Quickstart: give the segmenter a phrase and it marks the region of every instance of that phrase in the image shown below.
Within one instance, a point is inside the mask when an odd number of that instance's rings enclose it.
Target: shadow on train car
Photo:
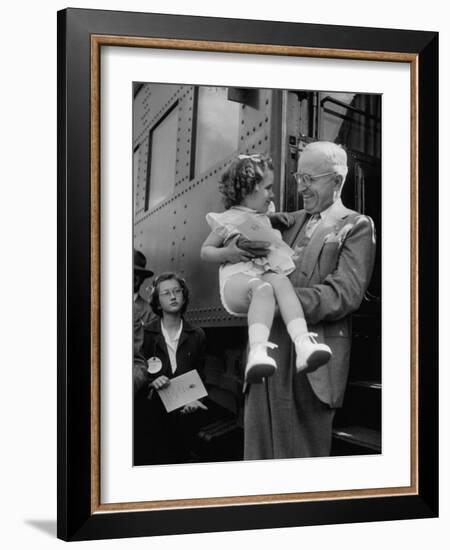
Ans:
[[[348,150],[349,172],[343,192],[343,204],[373,218],[378,235],[376,266],[372,281],[360,310],[353,317],[353,343],[350,374],[344,406],[336,416],[332,451],[334,455],[381,453],[381,110],[380,95],[332,92],[206,87],[187,85],[141,83],[135,85],[134,104],[134,246],[149,258],[153,272],[177,271],[186,279],[191,290],[192,300],[187,316],[188,320],[204,329],[207,336],[206,383],[212,407],[192,449],[192,461],[241,460],[243,450],[243,375],[247,340],[244,320],[228,315],[220,303],[217,266],[202,262],[199,255],[201,245],[209,231],[205,218],[206,212],[224,210],[218,190],[218,178],[236,154],[267,153],[273,158],[275,167],[274,192],[278,210],[293,211],[303,207],[293,178],[299,154],[308,142],[320,139],[342,144]]]

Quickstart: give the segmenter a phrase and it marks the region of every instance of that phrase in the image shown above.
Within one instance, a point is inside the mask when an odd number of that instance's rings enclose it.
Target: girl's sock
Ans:
[[[268,341],[270,330],[267,326],[261,323],[255,323],[250,325],[248,330],[249,332],[249,342],[250,348],[256,344],[266,342]]]
[[[308,332],[308,328],[306,322],[304,318],[297,318],[290,321],[287,325],[287,330],[290,337],[294,343],[295,343],[298,338]]]

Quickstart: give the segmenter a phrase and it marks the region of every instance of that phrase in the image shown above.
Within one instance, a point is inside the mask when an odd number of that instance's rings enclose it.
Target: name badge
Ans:
[[[161,369],[162,368],[162,364],[161,360],[157,357],[152,357],[147,360],[147,370],[150,374],[154,374],[158,373]]]

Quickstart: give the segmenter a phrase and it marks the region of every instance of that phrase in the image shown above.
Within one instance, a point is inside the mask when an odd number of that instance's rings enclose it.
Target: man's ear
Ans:
[[[336,174],[334,182],[334,201],[336,201],[340,197],[342,189],[343,181],[343,176],[340,174]]]
[[[340,174],[336,174],[335,177],[335,186],[336,184],[339,189],[342,185],[343,181],[343,176]]]

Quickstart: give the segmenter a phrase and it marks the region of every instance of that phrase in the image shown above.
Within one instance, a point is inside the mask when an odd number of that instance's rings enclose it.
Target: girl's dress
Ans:
[[[234,206],[221,213],[210,213],[206,214],[206,220],[212,231],[223,239],[225,245],[239,233],[251,240],[258,240],[270,242],[269,252],[267,256],[237,263],[223,263],[219,269],[219,283],[221,302],[226,311],[232,315],[246,317],[246,314],[241,314],[231,311],[226,304],[224,297],[224,288],[227,281],[236,274],[243,274],[253,277],[260,277],[265,273],[269,271],[287,275],[294,271],[295,265],[292,259],[294,253],[282,240],[281,232],[272,227],[269,217],[265,214],[244,206]]]

